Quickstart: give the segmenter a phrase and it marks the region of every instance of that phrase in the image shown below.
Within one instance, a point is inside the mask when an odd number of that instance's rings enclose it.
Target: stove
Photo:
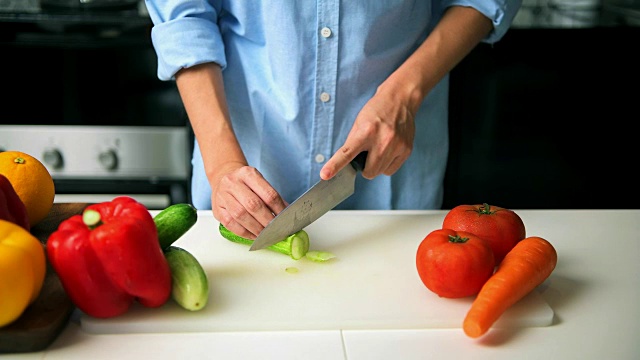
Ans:
[[[190,171],[190,136],[188,127],[148,126],[90,126],[0,125],[0,151],[18,150],[30,154],[42,162],[52,175],[56,189],[56,202],[97,202],[110,200],[117,195],[127,195],[137,199],[151,209],[162,209],[172,203],[188,202],[188,186]]]

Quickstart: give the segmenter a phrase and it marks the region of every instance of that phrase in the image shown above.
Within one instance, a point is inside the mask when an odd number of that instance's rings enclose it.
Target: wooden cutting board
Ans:
[[[19,353],[40,351],[48,347],[65,327],[75,307],[68,297],[62,286],[58,277],[47,262],[47,272],[42,289],[36,301],[27,308],[20,318],[5,327],[0,328],[0,353]],[[61,222],[73,215],[81,213],[88,204],[76,203],[54,204],[47,218],[32,228],[31,233],[39,239],[44,245],[50,234],[56,230]]]
[[[196,225],[174,244],[189,251],[201,262],[209,278],[210,292],[208,303],[201,311],[188,312],[171,301],[159,308],[151,309],[137,305],[124,315],[108,319],[97,319],[83,314],[80,318],[82,329],[91,333],[224,332],[235,331],[346,330],[460,328],[473,298],[445,299],[433,294],[421,283],[415,267],[415,257],[418,245],[428,232],[441,227],[444,212],[421,212],[331,211],[306,229],[311,239],[311,249],[333,252],[337,258],[325,263],[316,263],[304,258],[296,261],[284,255],[267,250],[250,252],[248,246],[230,242],[219,235],[217,222],[208,211],[200,212]],[[536,290],[507,311],[494,326],[513,328],[549,326],[552,322],[554,312]],[[297,273],[288,272],[286,268],[297,268]]]

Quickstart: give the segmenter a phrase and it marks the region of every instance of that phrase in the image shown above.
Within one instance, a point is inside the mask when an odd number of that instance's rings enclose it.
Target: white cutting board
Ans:
[[[149,309],[137,304],[124,315],[108,319],[98,319],[82,314],[80,319],[82,328],[89,333],[128,333],[309,330],[322,330],[460,328],[473,298],[451,299],[441,298],[428,290],[419,279],[415,265],[417,246],[428,233],[440,227],[445,213],[440,211],[331,211],[306,228],[311,240],[311,250],[330,251],[338,257],[325,263],[313,262],[305,258],[296,261],[285,255],[268,250],[249,251],[249,246],[230,242],[218,233],[218,223],[209,212],[199,212],[198,223],[174,244],[191,252],[202,264],[209,278],[210,294],[207,306],[200,311],[192,312],[182,309],[172,301],[159,308]],[[552,324],[554,312],[535,290],[511,308],[498,321],[493,327],[540,327]],[[297,274],[284,271],[289,267],[298,268]]]

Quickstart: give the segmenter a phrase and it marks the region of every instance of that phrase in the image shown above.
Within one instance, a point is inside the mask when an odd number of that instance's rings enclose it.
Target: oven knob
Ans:
[[[99,154],[99,161],[102,166],[107,170],[113,170],[117,169],[118,165],[118,158],[117,153],[113,150],[107,150]]]
[[[64,163],[64,162],[62,154],[59,150],[55,149],[50,149],[45,151],[43,155],[43,159],[44,163],[53,169],[59,169],[63,167]]]

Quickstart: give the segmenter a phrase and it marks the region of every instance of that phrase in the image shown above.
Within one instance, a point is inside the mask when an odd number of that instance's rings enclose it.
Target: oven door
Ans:
[[[115,181],[95,180],[71,180],[59,179],[54,181],[56,189],[55,203],[96,203],[110,201],[117,196],[128,196],[133,198],[144,205],[151,210],[162,210],[172,204],[181,203],[189,203],[188,186],[188,181],[158,181],[154,182],[142,180]]]

